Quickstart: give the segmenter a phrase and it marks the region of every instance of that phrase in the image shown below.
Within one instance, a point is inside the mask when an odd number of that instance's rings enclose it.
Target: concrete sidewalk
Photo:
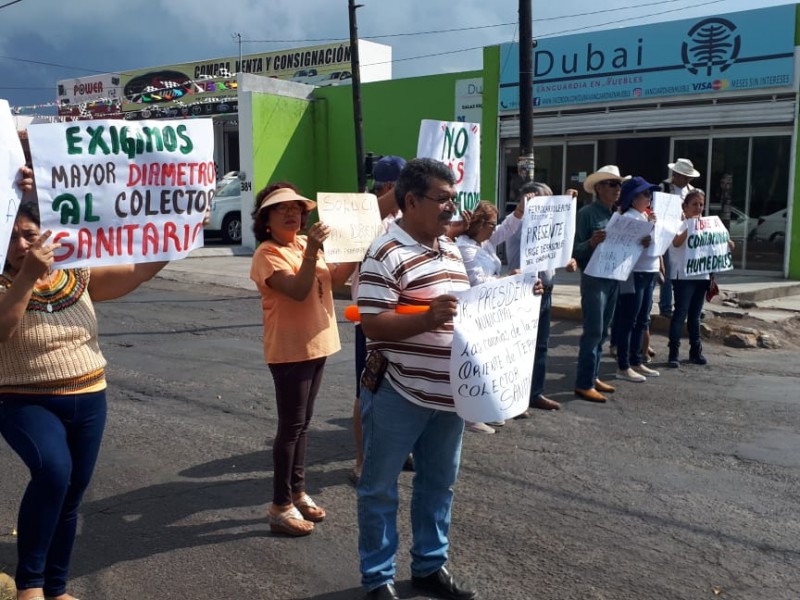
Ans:
[[[784,320],[800,314],[800,282],[786,280],[777,276],[747,275],[735,272],[716,276],[721,293],[711,303],[707,303],[705,309],[713,314],[735,314],[773,322]],[[209,246],[194,251],[188,259],[172,262],[160,273],[159,277],[175,281],[207,285],[214,285],[252,290],[255,294],[255,286],[249,277],[251,252],[240,246]],[[553,296],[553,317],[564,319],[580,319],[580,274],[560,271],[557,276]],[[654,302],[654,314],[657,314],[657,302]],[[656,299],[660,289],[656,289]]]

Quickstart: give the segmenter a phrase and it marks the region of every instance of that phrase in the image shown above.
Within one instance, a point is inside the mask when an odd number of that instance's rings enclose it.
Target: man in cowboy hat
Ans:
[[[691,180],[701,175],[694,167],[690,159],[679,158],[667,165],[671,173],[670,177],[661,183],[661,191],[666,193],[680,196],[684,199],[688,193],[696,188],[691,185]],[[673,295],[672,284],[668,275],[670,271],[669,252],[666,252],[663,257],[664,271],[665,275],[659,298],[659,311],[662,316],[671,317],[673,312]]]
[[[594,202],[580,209],[577,215],[575,240],[573,254],[581,271],[581,303],[583,318],[583,331],[580,339],[576,378],[575,393],[579,398],[594,402],[607,402],[602,392],[612,393],[615,388],[598,379],[598,374],[602,350],[613,315],[618,293],[618,283],[615,279],[598,278],[586,274],[585,269],[596,247],[604,241],[606,236],[605,228],[613,213],[616,203],[620,198],[621,185],[624,179],[616,165],[606,165],[589,175],[584,182],[584,190],[595,196]]]

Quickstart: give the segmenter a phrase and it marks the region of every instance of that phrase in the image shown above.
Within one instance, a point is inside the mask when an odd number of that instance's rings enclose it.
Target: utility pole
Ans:
[[[238,39],[239,59],[237,68],[235,72],[241,72],[242,68],[241,69],[242,61],[242,37],[241,33],[236,33],[232,34],[233,39]]]
[[[518,158],[517,168],[523,183],[534,180],[534,173],[535,163],[533,149],[533,48],[532,25],[532,0],[519,0],[519,29],[520,33],[519,48],[519,94],[520,116],[520,154]]]
[[[367,181],[364,160],[363,135],[363,123],[361,101],[360,64],[359,60],[356,9],[364,5],[355,4],[355,0],[348,0],[349,8],[350,45],[351,55],[352,89],[355,136],[355,146],[358,188],[358,192],[367,192]]]

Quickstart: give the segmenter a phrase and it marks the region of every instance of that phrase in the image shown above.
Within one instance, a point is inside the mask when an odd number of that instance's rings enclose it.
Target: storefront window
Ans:
[[[550,186],[557,195],[562,193],[563,169],[563,145],[541,146],[534,148],[535,168],[535,180],[546,183]],[[517,161],[520,149],[516,146],[507,146],[504,152],[505,160],[506,188],[504,207],[499,207],[502,212],[505,207],[505,214],[514,210],[521,181],[517,173]]]
[[[786,241],[788,186],[788,175],[790,171],[790,136],[785,136],[753,137],[752,148],[752,161],[750,185],[749,214],[752,222],[746,256],[748,269],[766,269],[771,270],[783,268]]]
[[[734,266],[750,270],[782,270],[785,244],[790,144],[790,136],[756,136],[745,138],[712,138],[711,168],[707,206],[708,212],[719,216],[725,221],[736,246],[734,253]]]

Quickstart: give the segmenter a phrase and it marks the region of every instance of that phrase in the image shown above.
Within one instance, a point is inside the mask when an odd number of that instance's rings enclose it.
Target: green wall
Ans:
[[[313,198],[318,186],[316,163],[318,163],[318,146],[324,145],[316,143],[316,125],[314,105],[306,100],[267,94],[253,94],[253,191],[254,195],[269,183],[284,180],[292,182],[299,187],[302,193]]]
[[[422,119],[454,120],[455,104],[455,81],[482,76],[482,71],[471,71],[363,84],[361,89],[364,144],[364,151],[380,155],[394,154],[407,158],[415,157],[420,124]],[[340,192],[356,190],[357,184],[354,125],[351,86],[317,88],[314,93],[316,108],[327,115],[328,148],[326,165],[319,165],[328,177],[317,180],[326,191]],[[492,123],[491,135],[483,130],[481,144],[481,186],[483,198],[494,200],[496,147],[496,123]]]

